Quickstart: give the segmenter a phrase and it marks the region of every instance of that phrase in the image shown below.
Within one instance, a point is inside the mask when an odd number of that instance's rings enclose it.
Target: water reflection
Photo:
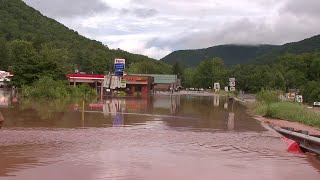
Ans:
[[[220,97],[218,95],[214,95],[213,97],[213,101],[214,107],[219,107],[220,103]]]
[[[3,125],[5,127],[53,127],[60,128],[95,127],[125,126],[144,125],[156,121],[163,121],[163,126],[174,127],[201,128],[222,130],[251,131],[263,131],[264,129],[253,119],[245,113],[245,108],[241,105],[224,97],[214,96],[200,97],[188,95],[184,96],[174,95],[169,96],[163,95],[150,96],[137,98],[115,98],[102,101],[87,101],[83,103],[81,99],[77,100],[70,99],[56,100],[37,100],[27,99],[11,105],[12,108],[0,108],[0,110],[6,120]]]
[[[155,95],[147,97],[133,98],[114,98],[101,101],[87,101],[66,99],[62,100],[25,100],[14,103],[11,95],[9,99],[10,103],[9,107],[0,107],[4,120],[4,127],[0,132],[0,151],[0,176],[8,176],[3,179],[75,179],[79,180],[102,179],[232,179],[240,178],[247,179],[281,179],[285,177],[291,179],[318,179],[320,166],[314,156],[294,155],[288,154],[277,135],[267,131],[256,121],[246,114],[243,106],[224,97],[212,96],[194,96],[190,95],[180,96]]]
[[[113,127],[122,127],[124,124],[124,118],[122,113],[121,112],[117,112],[113,119]]]
[[[4,121],[4,118],[0,110],[0,130],[2,127],[2,125]]]
[[[13,104],[17,103],[18,99],[17,101],[17,91],[13,89],[11,90],[0,89],[0,108],[10,108]]]

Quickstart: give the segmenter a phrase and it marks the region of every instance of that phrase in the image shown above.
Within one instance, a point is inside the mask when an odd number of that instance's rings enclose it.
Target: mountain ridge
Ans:
[[[258,44],[253,45],[251,44],[231,44],[219,45],[206,48],[196,49],[182,50],[178,50],[171,53],[160,60],[166,63],[171,64],[178,62],[183,65],[187,67],[194,67],[198,65],[205,59],[218,57],[223,59],[226,66],[232,66],[238,64],[250,64],[269,63],[274,61],[278,57],[287,53],[297,54],[306,53],[320,52],[320,35],[317,35],[300,41],[294,42],[286,43],[282,45]]]

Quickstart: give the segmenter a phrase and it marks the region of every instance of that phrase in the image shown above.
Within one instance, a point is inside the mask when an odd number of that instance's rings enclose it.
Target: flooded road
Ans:
[[[155,95],[150,97],[109,99],[102,102],[86,102],[82,113],[82,101],[33,101],[29,100],[19,101],[11,97],[5,102],[0,103],[0,111],[5,120],[0,131],[0,179],[12,180],[21,179],[25,180],[34,179],[64,180],[75,179],[80,180],[103,179],[225,179],[302,179],[315,180],[320,178],[320,166],[319,159],[310,155],[294,155],[286,152],[286,147],[277,134],[267,130],[258,122],[246,114],[243,106],[235,102],[228,101],[226,98],[182,95],[178,96]]]

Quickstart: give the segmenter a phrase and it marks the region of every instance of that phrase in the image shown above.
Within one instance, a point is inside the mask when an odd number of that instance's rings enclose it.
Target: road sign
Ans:
[[[122,71],[115,71],[115,76],[120,76],[120,77],[124,75],[124,72]]]
[[[110,87],[110,89],[115,89],[120,87],[120,81],[119,77],[115,76],[112,76]]]
[[[219,91],[220,89],[220,83],[214,83],[214,90]]]
[[[123,71],[125,68],[125,59],[115,59],[114,65],[115,69],[115,76],[123,76]]]
[[[108,75],[104,77],[104,80],[103,87],[108,88],[110,87],[111,78],[112,77]]]
[[[232,81],[230,81],[229,84],[230,87],[235,87],[236,85],[236,83]]]
[[[121,63],[118,63],[114,64],[115,69],[118,70],[124,70],[125,68],[125,64]]]
[[[237,89],[234,87],[230,87],[230,91],[235,91]]]
[[[125,59],[115,59],[114,65],[115,64],[125,64]]]
[[[295,101],[299,103],[303,103],[303,96],[301,95],[297,95]]]
[[[314,106],[320,106],[320,102],[314,102]]]
[[[123,79],[121,81],[121,88],[126,88],[126,81],[127,80]]]
[[[237,80],[234,78],[229,78],[229,82],[235,82]]]
[[[227,85],[225,88],[226,93],[227,92],[229,91],[229,87]]]

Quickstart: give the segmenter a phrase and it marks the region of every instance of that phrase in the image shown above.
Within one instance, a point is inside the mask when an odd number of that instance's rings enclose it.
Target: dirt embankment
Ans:
[[[308,131],[310,135],[320,135],[320,129],[295,122],[292,122],[283,120],[267,118],[263,117],[255,116],[254,118],[260,121],[265,123],[269,123],[276,126],[281,127],[290,127],[295,129],[296,130]]]

